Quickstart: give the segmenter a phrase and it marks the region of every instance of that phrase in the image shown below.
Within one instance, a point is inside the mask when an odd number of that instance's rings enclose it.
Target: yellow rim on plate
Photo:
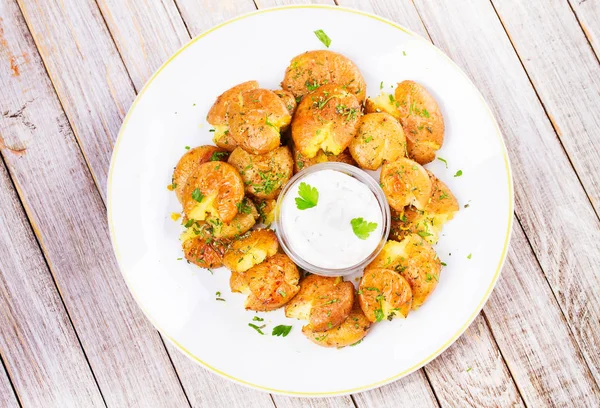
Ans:
[[[453,61],[430,42],[408,29],[387,19],[362,11],[337,6],[323,5],[292,5],[259,10],[236,17],[213,27],[194,38],[176,52],[156,71],[141,90],[128,111],[118,135],[113,152],[109,171],[107,189],[107,212],[111,239],[116,257],[122,274],[129,289],[137,303],[148,319],[161,333],[168,340],[190,358],[216,373],[238,383],[269,392],[300,396],[335,396],[364,391],[385,385],[406,375],[422,367],[438,356],[456,340],[468,327],[479,313],[490,295],[498,279],[507,254],[512,228],[514,198],[512,176],[507,150],[498,125],[487,103],[475,85]],[[502,147],[508,183],[509,209],[509,214],[504,245],[495,274],[484,296],[466,322],[447,342],[425,359],[409,368],[389,378],[374,383],[359,387],[331,392],[301,392],[275,389],[251,383],[234,377],[206,363],[191,353],[158,326],[144,309],[138,299],[121,267],[119,250],[116,244],[112,215],[112,181],[115,159],[128,122],[138,103],[155,78],[181,53],[200,39],[221,28],[237,21],[265,13],[291,9],[329,9],[361,15],[385,23],[410,35],[421,40],[446,58],[474,87],[486,108],[491,119],[495,126],[498,139]]]

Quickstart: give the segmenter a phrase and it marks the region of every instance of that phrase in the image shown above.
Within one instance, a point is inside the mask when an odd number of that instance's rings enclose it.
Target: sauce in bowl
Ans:
[[[389,210],[383,193],[374,179],[358,168],[344,164],[330,162],[312,166],[296,175],[288,184],[279,198],[276,224],[276,231],[283,249],[297,265],[311,272],[327,275],[342,275],[350,273],[365,265],[377,255],[389,233]]]

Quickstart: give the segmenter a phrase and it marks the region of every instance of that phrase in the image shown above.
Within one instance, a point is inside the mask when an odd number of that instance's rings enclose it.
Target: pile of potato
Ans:
[[[432,245],[437,242],[442,227],[460,208],[449,188],[421,165],[433,161],[444,140],[444,122],[436,101],[423,86],[412,81],[398,83],[393,95],[384,93],[374,98],[366,98],[366,84],[356,65],[346,57],[330,51],[310,51],[295,57],[286,70],[281,90],[263,90],[255,80],[234,86],[219,96],[207,115],[207,121],[213,126],[215,146],[199,146],[188,151],[177,164],[170,189],[174,190],[183,208],[185,232],[180,236],[187,261],[208,269],[225,265],[231,272],[231,291],[246,294],[245,308],[249,310],[269,311],[285,306],[285,316],[308,321],[301,331],[311,340],[321,346],[342,347],[361,341],[373,323],[406,316],[422,305],[437,285],[442,265]],[[365,269],[356,292],[353,283],[341,279],[300,273],[296,265],[281,251],[276,235],[268,227],[274,220],[275,202],[282,188],[294,173],[314,164],[328,161],[344,162],[369,170],[381,169],[380,182],[392,211],[392,226],[389,240],[379,255]]]

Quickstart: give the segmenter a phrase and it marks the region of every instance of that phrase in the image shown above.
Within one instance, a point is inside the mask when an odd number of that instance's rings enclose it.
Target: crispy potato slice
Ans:
[[[253,202],[249,198],[244,198],[238,206],[238,212],[231,222],[223,223],[219,218],[208,216],[207,218],[207,222],[211,227],[213,236],[216,238],[232,238],[241,236],[251,229],[255,224],[259,216],[259,214]]]
[[[392,219],[390,233],[392,239],[400,240],[406,236],[415,233],[422,237],[431,244],[437,243],[444,224],[452,219],[459,208],[458,202],[448,187],[430,172],[428,173],[432,182],[432,193],[424,210],[419,210],[411,206],[405,208],[403,213],[392,210]]]
[[[324,85],[302,100],[299,105],[292,124],[292,138],[297,150],[306,158],[311,159],[315,157],[320,150],[333,155],[338,155],[346,149],[356,133],[361,115],[361,106],[354,94],[333,85]]]
[[[255,155],[247,152],[240,148],[235,149],[229,158],[228,163],[235,167],[241,175],[245,185],[245,192],[259,198],[268,199],[276,198],[279,194],[282,188],[292,175],[293,171],[293,161],[290,149],[286,146],[282,146],[263,155]]]
[[[292,299],[298,292],[300,288],[298,284],[300,275],[296,265],[284,254],[279,253],[272,256],[265,261],[251,268],[244,273],[231,272],[230,285],[232,291],[248,294],[244,305],[247,310],[264,311],[274,310],[284,305]]]
[[[242,92],[256,89],[260,86],[257,81],[248,81],[237,85],[229,89],[220,95],[212,106],[207,115],[207,122],[214,126],[215,131],[213,136],[213,140],[218,147],[231,151],[236,148],[236,143],[229,131],[229,111],[232,103],[237,102],[241,96]]]
[[[399,105],[395,99],[393,95],[383,92],[377,96],[372,98],[370,97],[366,99],[365,104],[365,113],[387,113],[395,118],[395,119],[400,120],[400,113],[398,109]]]
[[[393,270],[380,268],[370,268],[365,270],[359,285],[359,299],[360,305],[368,320],[372,322],[377,322],[386,318],[389,320],[399,317],[406,318],[412,306],[412,290],[405,278]]]
[[[336,85],[341,88],[346,89],[351,93],[355,95],[359,102],[364,101],[366,93],[366,84],[363,77],[356,65],[346,57],[340,54],[326,50],[319,50],[315,51],[309,51],[294,57],[286,70],[285,76],[281,84],[283,89],[292,92],[296,98],[300,98],[323,85],[329,84]]]
[[[349,151],[360,167],[365,169],[374,170],[378,169],[383,163],[395,161],[405,156],[406,148],[406,139],[401,126],[395,118],[386,113],[370,113],[362,117],[359,125],[357,134],[350,143],[349,147]]]
[[[273,199],[254,199],[255,204],[259,214],[258,222],[267,226],[271,225],[275,219],[275,213],[277,200]]]
[[[317,152],[316,156],[311,159],[305,158],[299,151],[298,152],[292,142],[293,157],[294,159],[294,172],[297,173],[303,169],[319,163],[330,162],[339,162],[357,166],[357,164],[350,154],[348,148],[338,155],[328,154],[320,150]]]
[[[183,201],[183,191],[189,177],[194,173],[201,164],[211,161],[227,161],[229,154],[226,150],[210,145],[206,145],[204,146],[194,147],[182,156],[174,170],[172,181],[175,186],[174,190],[181,204]]]
[[[432,246],[417,234],[411,234],[399,242],[390,240],[385,245],[380,253],[367,267],[367,269],[381,268],[390,269],[399,272],[408,282],[412,290],[413,299],[412,302],[412,310],[419,308],[433,291],[437,285],[441,269],[441,263]]]
[[[186,260],[203,268],[216,268],[222,266],[225,253],[230,243],[229,239],[214,239],[205,224],[192,223],[181,236],[182,247]]]
[[[354,299],[354,287],[351,282],[344,282],[341,277],[336,278],[316,275],[309,275],[300,282],[300,291],[296,297],[286,307],[285,312],[286,316],[309,321],[310,329],[314,331],[322,331],[336,327],[342,323],[348,316],[351,310]]]
[[[419,209],[424,209],[428,202],[432,191],[432,183],[426,170],[419,164],[407,158],[402,158],[394,162],[384,164],[381,171],[380,178],[380,184],[385,194],[390,206],[397,211],[402,211],[407,205],[412,205]]]
[[[441,111],[436,101],[423,85],[415,82],[407,80],[399,83],[395,91],[395,98],[398,102],[399,106],[400,121],[404,130],[407,140],[407,148],[409,156],[422,165],[434,161],[436,152],[441,148],[444,140],[444,122]]]
[[[358,343],[366,336],[371,324],[363,312],[357,298],[349,315],[340,325],[334,328],[319,332],[312,330],[308,324],[301,329],[303,333],[308,339],[321,346],[328,347],[335,347],[339,348],[353,345]]]
[[[225,266],[233,272],[244,272],[256,265],[259,264],[277,253],[279,246],[276,235],[272,230],[264,229],[260,229],[249,232],[251,233],[238,239],[233,242],[225,255],[223,262]]]
[[[237,214],[238,208],[244,197],[244,185],[241,176],[233,166],[223,162],[208,162],[198,166],[197,170],[189,176],[183,191],[182,203],[186,217],[198,221],[204,221],[208,214],[214,218],[219,218],[224,223],[230,222]]]
[[[264,154],[280,146],[280,133],[288,127],[291,121],[291,116],[284,102],[272,91],[264,89],[255,89],[243,92],[237,102],[232,102],[229,112],[229,133],[233,138],[238,146],[253,154]]]
[[[292,117],[295,113],[297,106],[297,102],[294,96],[291,92],[284,90],[275,90],[274,93],[280,98],[281,98],[289,112]]]

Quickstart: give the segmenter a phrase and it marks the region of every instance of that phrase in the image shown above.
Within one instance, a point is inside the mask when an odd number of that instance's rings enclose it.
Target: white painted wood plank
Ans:
[[[0,363],[0,402],[4,405],[0,405],[4,408],[19,408],[20,406],[16,396],[12,388],[8,375],[5,370],[1,362]]]
[[[135,95],[131,81],[124,67],[116,47],[109,34],[99,10],[94,0],[17,0],[63,107],[77,139],[83,150],[88,164],[102,196],[105,197],[107,173],[116,133]]]
[[[513,0],[493,0],[492,2],[559,136],[571,161],[597,212],[600,216],[600,172],[597,167],[600,162],[600,148],[598,144],[600,132],[600,65],[572,11],[568,2],[563,0],[531,0],[527,1]],[[596,269],[600,278],[600,268]]]
[[[64,307],[4,165],[0,159],[0,257],[0,348],[4,363],[11,374],[13,384],[25,406],[56,407],[105,407],[101,395]]]
[[[256,10],[255,3],[251,0],[175,0],[187,27],[192,37],[197,36],[206,30],[235,16]]]
[[[350,396],[326,398],[305,398],[289,397],[277,395],[272,395],[277,408],[354,408],[355,406]]]
[[[597,0],[568,0],[578,19],[584,33],[594,50],[598,59],[600,59],[600,2]]]
[[[20,75],[14,76],[7,70],[0,70],[0,105],[9,112],[0,116],[0,132],[7,139],[27,145],[26,151],[20,155],[13,154],[7,149],[3,149],[4,158],[46,258],[105,399],[108,407],[163,406],[183,407],[188,403],[159,337],[146,320],[133,301],[117,268],[110,244],[105,209],[38,54],[31,40],[18,41],[29,36],[22,17],[16,11],[1,23],[5,37],[18,40],[6,43],[12,55],[28,55],[27,60],[19,64]],[[1,10],[14,10],[12,0],[0,0]],[[74,48],[63,53],[79,52]]]
[[[255,5],[256,3],[257,8],[261,9],[280,6],[284,6],[292,4],[320,4],[333,5],[335,4],[334,0],[297,0],[293,1],[287,0],[255,0]]]
[[[439,406],[432,389],[425,375],[424,370],[421,369],[395,382],[373,390],[361,393],[353,394],[353,398],[358,408],[379,407],[416,407],[420,408],[437,407]]]
[[[416,4],[434,43],[449,55],[469,74],[488,101],[501,127],[509,149],[515,183],[516,213],[561,309],[566,316],[568,325],[593,375],[597,377],[599,359],[600,333],[597,326],[600,319],[600,283],[598,266],[600,262],[600,224],[524,71],[490,3],[476,0],[457,2],[446,0],[419,0]],[[568,382],[569,368],[560,371],[565,383],[573,386],[569,393],[576,395],[595,386],[588,381],[580,384]],[[547,367],[561,360],[561,355],[545,355]],[[550,328],[538,325],[539,336]],[[510,366],[527,362],[508,361]],[[517,382],[519,389],[524,389],[528,385]],[[521,300],[525,306],[529,301],[527,295]],[[553,313],[555,311],[539,310],[538,313]],[[529,397],[522,395],[527,403]]]

